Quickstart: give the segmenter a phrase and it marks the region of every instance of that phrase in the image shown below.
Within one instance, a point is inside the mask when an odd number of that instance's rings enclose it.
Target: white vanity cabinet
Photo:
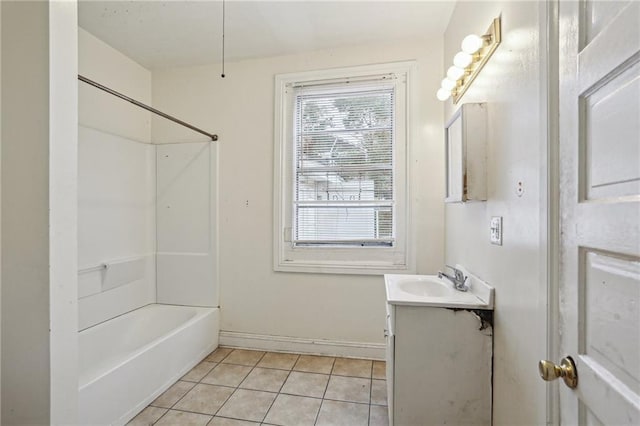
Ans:
[[[439,425],[491,425],[492,413],[493,301],[493,288],[484,300],[469,291],[442,295],[438,290],[417,291],[418,284],[412,284],[406,276],[385,276],[387,290],[387,388],[390,426]],[[389,277],[396,277],[395,283],[405,280],[394,288],[394,279]],[[402,288],[415,292],[403,294]],[[428,281],[420,281],[420,285],[430,285]],[[486,309],[477,309],[478,305]]]
[[[395,321],[395,330],[390,330],[388,339],[387,378],[390,425],[400,426],[421,425],[491,425],[492,326],[471,310],[454,310],[445,308],[390,305],[391,316]],[[489,316],[491,311],[484,311]]]
[[[446,126],[445,131],[446,196],[445,202],[483,201],[487,199],[487,176],[486,168],[487,162],[486,150],[487,140],[487,127],[486,104],[478,103],[469,103],[461,106]]]

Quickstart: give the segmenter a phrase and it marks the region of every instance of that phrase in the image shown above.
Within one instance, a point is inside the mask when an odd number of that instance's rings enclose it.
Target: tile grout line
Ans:
[[[369,399],[369,401],[367,413],[367,426],[371,426],[371,407],[373,388],[373,361],[371,364],[370,375],[370,379],[369,377],[370,382]]]
[[[322,411],[322,408],[324,404],[326,394],[329,384],[331,380],[331,372],[332,374],[337,358],[338,357],[334,358],[327,382],[327,383],[324,390],[320,406],[314,422],[314,426],[316,426],[319,419],[320,412]]]
[[[216,416],[216,415],[229,400],[233,395],[237,389],[237,387],[235,387],[233,392],[225,399],[212,416],[211,421],[207,422],[207,426],[211,423]],[[223,363],[223,361],[231,355],[235,350],[236,349],[232,349],[227,355],[222,358],[214,368],[206,375],[201,378],[199,384],[214,386],[206,383],[202,383],[202,380],[216,368]]]
[[[228,400],[238,389],[243,390],[250,390],[268,393],[275,394],[276,396],[265,413],[262,419],[259,423],[263,423],[270,410],[275,402],[276,397],[282,393],[280,392],[286,381],[282,384],[277,392],[254,389],[246,389],[241,387],[241,386],[251,373],[257,368],[273,370],[280,371],[288,371],[287,379],[293,370],[295,363],[289,370],[285,370],[276,368],[260,367],[258,365],[266,355],[269,352],[264,352],[262,356],[251,369],[249,372],[225,402],[225,404]],[[247,419],[241,419],[232,417],[222,416],[218,416],[235,420],[248,421]],[[245,366],[247,365],[226,363],[228,365],[234,365]],[[214,418],[222,408],[222,405],[216,412]],[[301,355],[297,354],[296,363],[300,356]]]
[[[157,420],[152,423],[152,425],[154,425],[160,421],[164,416],[166,416],[167,413],[169,413],[170,409],[166,409],[166,410]]]
[[[235,389],[234,392],[225,402],[226,403],[231,396],[238,390],[245,390],[268,393],[277,395],[274,398],[274,399],[265,413],[261,421],[256,422],[262,424],[263,424],[276,399],[281,394],[281,390],[286,380],[282,384],[277,392],[272,391],[268,391],[257,389],[242,388],[241,386],[251,373],[257,368],[280,371],[288,371],[287,378],[288,378],[293,369],[294,366],[287,370],[280,368],[260,367],[259,364],[269,351],[265,351],[258,361],[256,363],[242,381]],[[217,416],[217,413],[222,409],[222,405],[214,416],[235,420],[253,422],[253,420],[242,419],[233,417],[221,416]],[[232,365],[247,366],[242,364],[235,364],[227,363],[228,365]],[[296,363],[299,358],[301,354],[297,354]]]
[[[201,380],[209,374],[208,372],[206,375],[197,382],[187,382],[190,383],[194,383],[192,387],[181,397],[173,404],[161,418],[171,411],[181,411],[186,412],[203,415],[209,415],[202,413],[194,412],[186,410],[175,409],[174,407],[192,390],[199,384],[207,385],[206,383],[202,383]],[[210,372],[220,364],[221,364],[223,360],[231,354],[232,350],[226,355],[222,358],[220,362],[218,362],[216,366],[211,369]],[[155,424],[161,420],[159,418],[154,424]],[[181,380],[180,378],[176,383]],[[213,415],[212,417],[212,418],[216,415]],[[206,423],[208,424],[210,422],[210,421]]]
[[[206,383],[202,383],[201,380],[205,377],[225,359],[234,351],[232,349],[228,354],[223,357],[211,370],[200,379],[200,381],[196,382],[184,381],[190,383],[194,383],[192,387],[181,397],[169,408],[167,410],[162,416],[153,423],[154,425],[157,423],[171,411],[180,411],[203,415],[207,415],[207,414],[188,411],[184,410],[174,409],[175,405],[179,402],[192,390],[199,384],[207,385]],[[215,415],[214,413],[211,420],[206,424],[208,425]],[[180,377],[176,382],[182,381]],[[204,361],[207,357],[212,354],[210,354],[202,360]],[[225,400],[225,404],[228,399]],[[219,411],[219,409],[215,412]]]
[[[362,405],[367,406],[367,425],[371,425],[371,410],[372,406],[374,361],[372,361],[369,368],[368,377],[363,377],[357,373],[350,375],[348,368],[345,374],[334,374],[339,357],[333,357],[327,380],[321,397],[292,394],[283,392],[284,387],[294,371],[303,374],[311,374],[324,375],[326,374],[309,371],[299,371],[294,369],[304,354],[294,353],[296,357],[291,366],[287,369],[267,366],[258,367],[270,351],[264,351],[257,361],[252,365],[240,364],[225,362],[238,348],[227,348],[231,351],[223,356],[218,362],[212,361],[207,361],[214,364],[198,381],[184,380],[180,378],[176,382],[182,381],[192,385],[187,392],[168,408],[154,406],[150,404],[147,406],[167,410],[153,423],[156,424],[171,411],[177,411],[212,417],[206,424],[210,425],[216,417],[220,417],[234,420],[254,422],[254,420],[243,419],[225,416],[218,416],[218,414],[229,400],[236,394],[239,389],[269,393],[275,396],[259,422],[264,424],[276,401],[280,395],[287,395],[295,397],[319,400],[320,404],[313,423],[317,426],[324,401],[330,401]],[[198,385],[205,385],[233,389],[233,391],[213,414],[174,408]],[[368,403],[344,399],[327,398],[329,385],[334,376],[339,377],[362,379],[368,379],[370,386],[368,398]],[[276,391],[257,389],[242,388],[242,385],[257,368],[266,370],[287,371],[286,376]],[[210,374],[216,368],[223,364],[250,367],[247,373],[236,386],[231,386],[219,384],[203,383],[202,380]],[[280,352],[272,352],[276,355]],[[206,361],[206,357],[201,362]]]
[[[266,418],[277,397],[279,393],[279,390],[278,392],[267,409],[262,417],[262,420],[258,423],[262,424]],[[251,373],[255,370],[260,362],[265,356],[269,352],[265,351],[253,368],[249,373],[247,376],[247,379]]]
[[[195,414],[203,416],[209,416],[213,417],[213,415],[205,413],[187,410],[181,409],[173,408],[171,409],[167,409],[167,413],[161,417],[161,418],[171,411],[178,412],[182,412],[186,413]],[[157,423],[160,419],[159,419],[153,424]]]
[[[335,367],[335,365],[337,358],[334,358],[334,360],[332,364],[332,367],[329,374],[329,378],[326,385],[325,390],[323,394],[323,399],[325,399],[329,384],[331,382],[331,378],[333,370]]]
[[[277,394],[269,408],[265,414],[265,415],[261,423],[264,423],[275,402],[282,393],[282,390],[285,384],[289,378],[294,367],[298,360],[299,360],[300,356],[298,353],[297,356],[291,367],[288,371],[287,376],[280,386],[280,387]],[[265,355],[266,357],[266,352]],[[287,394],[282,394],[285,395]]]
[[[197,383],[190,382],[186,382],[192,384],[192,386],[186,391],[184,395],[183,395],[170,406],[172,407],[169,407],[169,410],[172,410],[174,406],[183,399],[190,391],[194,389],[197,384]],[[177,383],[182,380],[179,380],[175,383]]]
[[[216,411],[213,417],[215,418],[216,416],[222,409],[229,400],[235,395],[239,388],[240,389],[240,385],[242,384],[255,368],[255,365],[257,365],[259,361],[259,359],[253,367],[252,367],[244,378],[242,378],[234,390],[224,402]],[[229,353],[224,359],[228,358],[231,354],[237,350],[238,349],[232,349]],[[245,365],[226,363],[229,365],[236,365],[245,366]],[[266,352],[259,358],[261,359],[263,358],[266,353]],[[222,364],[222,360],[220,363]],[[236,420],[240,420],[242,419],[238,419]]]

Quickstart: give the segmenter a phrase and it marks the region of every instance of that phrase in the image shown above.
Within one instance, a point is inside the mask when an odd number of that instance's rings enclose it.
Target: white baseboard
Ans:
[[[288,352],[332,356],[381,360],[385,360],[385,344],[357,342],[336,341],[320,339],[310,339],[281,336],[266,335],[225,331],[220,331],[219,338],[219,344],[223,346],[281,352]]]

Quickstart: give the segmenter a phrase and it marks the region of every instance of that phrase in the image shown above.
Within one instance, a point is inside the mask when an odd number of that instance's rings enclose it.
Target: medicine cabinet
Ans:
[[[469,103],[461,106],[446,126],[445,131],[446,196],[445,202],[485,201],[487,199],[486,168],[487,161],[486,154],[487,125],[486,118],[486,103]]]

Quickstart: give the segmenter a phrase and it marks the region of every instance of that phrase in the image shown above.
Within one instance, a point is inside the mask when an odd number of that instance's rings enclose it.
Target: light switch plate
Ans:
[[[503,228],[502,223],[502,217],[498,216],[492,216],[490,224],[490,240],[492,244],[502,245],[502,232]]]

